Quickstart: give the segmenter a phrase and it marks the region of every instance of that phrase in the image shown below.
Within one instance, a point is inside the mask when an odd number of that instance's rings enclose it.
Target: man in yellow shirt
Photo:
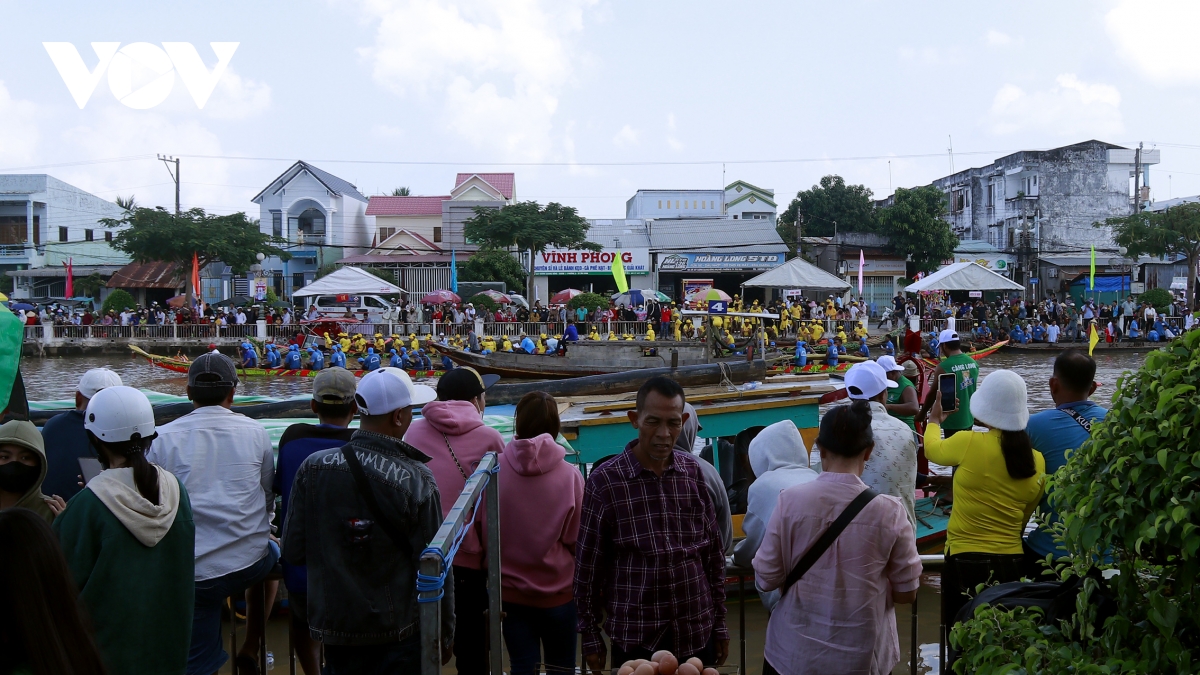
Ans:
[[[810,335],[811,333],[811,343],[815,345],[821,340],[824,334],[824,330],[820,322],[814,321],[811,324]]]

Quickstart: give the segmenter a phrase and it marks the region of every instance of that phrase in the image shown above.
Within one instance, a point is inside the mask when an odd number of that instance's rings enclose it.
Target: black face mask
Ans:
[[[23,495],[35,484],[40,476],[40,466],[29,466],[15,460],[4,464],[0,464],[0,490],[11,493]]]

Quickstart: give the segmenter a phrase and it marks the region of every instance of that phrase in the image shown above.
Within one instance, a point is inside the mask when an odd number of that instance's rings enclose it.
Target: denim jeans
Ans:
[[[421,668],[421,646],[419,631],[400,642],[376,645],[353,646],[345,645],[324,645],[325,663],[321,675],[394,675],[419,673]]]
[[[502,606],[505,616],[502,628],[510,659],[512,675],[532,675],[538,671],[537,664],[543,663],[547,674],[575,672],[577,636],[576,627],[576,609],[573,601],[552,608],[540,608],[505,601]]]
[[[195,601],[191,642],[187,671],[188,675],[211,675],[217,672],[229,657],[224,650],[221,629],[221,612],[227,598],[243,592],[248,588],[264,580],[279,560],[280,550],[276,542],[269,542],[267,553],[257,562],[243,569],[215,578],[195,582]]]

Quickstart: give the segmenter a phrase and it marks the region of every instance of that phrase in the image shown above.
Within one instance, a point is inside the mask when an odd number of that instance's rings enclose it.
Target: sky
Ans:
[[[368,196],[406,185],[414,194],[447,195],[457,172],[514,171],[518,198],[572,205],[587,218],[623,218],[625,202],[637,189],[717,189],[738,178],[776,191],[779,208],[830,172],[870,188],[879,197],[1024,149],[1044,149],[1092,139],[1161,148],[1162,162],[1151,174],[1154,199],[1200,194],[1200,138],[1195,121],[1200,95],[1200,3],[1176,0],[1098,0],[988,4],[952,2],[636,2],[629,0],[340,0],[38,3],[0,0],[8,31],[0,46],[0,173],[47,173],[107,199],[133,195],[142,205],[172,205],[175,187],[157,154],[181,157],[183,207],[259,215],[250,199],[298,158],[355,183]],[[71,42],[89,72],[100,62],[90,43],[119,43],[121,47],[80,109],[45,45]],[[211,43],[239,43],[202,108],[177,62],[151,58],[164,43],[191,43],[210,74],[219,61]],[[170,93],[155,107],[139,109],[125,104],[157,86]]]

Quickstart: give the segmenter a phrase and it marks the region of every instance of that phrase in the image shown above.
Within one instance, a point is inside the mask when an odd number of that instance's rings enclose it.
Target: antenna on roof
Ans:
[[[948,150],[950,166],[950,170],[951,174],[955,173],[954,164],[953,147],[952,140],[952,136],[948,135],[949,141],[949,146]]]

